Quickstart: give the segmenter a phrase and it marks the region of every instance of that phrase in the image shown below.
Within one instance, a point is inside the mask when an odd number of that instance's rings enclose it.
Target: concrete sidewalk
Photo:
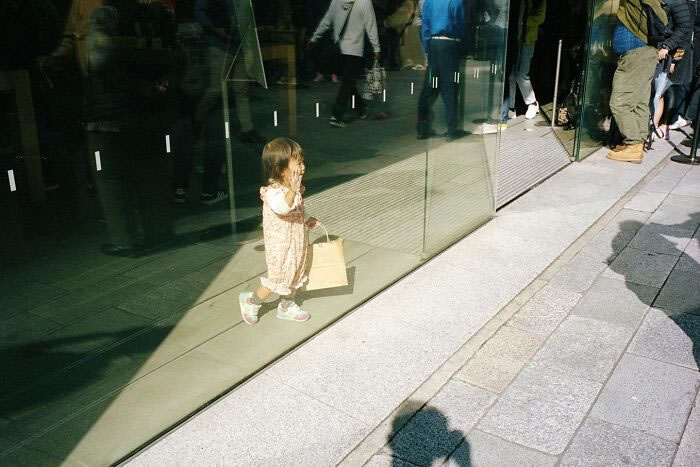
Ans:
[[[665,465],[699,465],[700,413],[691,407],[698,405],[700,329],[700,251],[698,232],[700,221],[700,169],[666,162],[670,146],[658,142],[640,166],[605,160],[605,150],[563,170],[501,211],[496,218],[208,408],[126,463],[130,465],[364,465],[429,465],[447,460],[454,465],[624,464]]]

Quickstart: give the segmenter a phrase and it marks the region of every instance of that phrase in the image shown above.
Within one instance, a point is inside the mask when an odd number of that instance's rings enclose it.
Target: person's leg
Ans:
[[[280,302],[277,308],[277,318],[295,321],[307,321],[310,317],[309,313],[302,310],[295,302],[296,291],[294,288],[290,294],[280,297]]]
[[[440,91],[445,107],[447,131],[448,136],[456,136],[457,124],[457,111],[458,85],[456,82],[456,75],[459,66],[460,44],[454,41],[443,41],[442,48],[444,49],[440,55],[440,68],[444,79],[441,79],[439,83]]]
[[[439,85],[440,77],[439,59],[440,49],[436,40],[431,40],[429,44],[429,59],[428,68],[425,73],[425,78],[419,99],[417,121],[416,129],[418,138],[422,139],[429,137],[431,128],[430,115],[432,106],[439,93],[439,88],[434,86],[436,77]]]
[[[645,46],[630,51],[620,57],[618,61],[618,65],[613,78],[613,87],[610,102],[610,108],[626,145],[636,145],[641,143],[645,140],[647,132],[649,115],[649,92],[656,63],[656,52],[653,47]]]
[[[343,117],[348,105],[348,102],[352,93],[352,86],[347,78],[349,70],[351,66],[351,57],[347,55],[340,55],[340,62],[343,75],[341,82],[340,88],[338,91],[335,102],[332,109],[332,115],[338,120],[342,121]]]
[[[235,98],[235,102],[236,114],[240,123],[241,133],[246,133],[251,132],[254,128],[252,118],[250,103],[250,84],[246,68],[246,64],[242,54],[239,55],[232,67],[232,87]]]
[[[230,57],[226,52],[216,47],[208,46],[208,61],[207,65],[209,74],[209,81],[208,86],[196,108],[195,113],[195,117],[199,122],[203,122],[206,118],[207,114],[219,104],[221,99],[221,88],[222,78],[227,70],[223,68],[231,63],[226,59]]]
[[[529,75],[530,67],[535,48],[535,44],[522,44],[517,67],[514,71],[515,79],[523,97],[525,104],[528,105],[536,103],[536,97]]]
[[[132,196],[133,189],[128,179],[133,170],[131,164],[133,160],[129,150],[129,145],[125,144],[126,138],[122,133],[96,132],[90,131],[88,135],[92,166],[95,171],[95,181],[99,198],[103,208],[108,230],[109,243],[123,248],[134,248],[136,241],[134,215]],[[95,151],[99,151],[100,168],[96,164]]]
[[[362,57],[350,56],[350,64],[349,70],[346,70],[347,78],[343,78],[348,80],[351,91],[350,96],[355,96],[355,110],[359,116],[366,115],[367,111],[367,105],[362,98],[357,86],[357,81],[362,75],[364,68],[364,58]]]
[[[189,181],[192,170],[194,157],[194,147],[193,142],[191,117],[188,116],[177,119],[173,125],[171,137],[171,150],[173,161],[173,190],[181,189],[186,191],[189,187]]]

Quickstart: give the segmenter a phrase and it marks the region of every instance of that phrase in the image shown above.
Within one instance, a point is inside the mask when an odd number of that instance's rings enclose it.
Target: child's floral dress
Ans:
[[[283,296],[291,294],[306,283],[307,279],[305,272],[308,246],[308,233],[305,221],[305,213],[302,195],[303,187],[297,193],[291,209],[284,199],[289,189],[278,183],[274,182],[260,189],[260,195],[263,202],[263,231],[267,268],[267,277],[260,278],[262,285],[275,293]]]

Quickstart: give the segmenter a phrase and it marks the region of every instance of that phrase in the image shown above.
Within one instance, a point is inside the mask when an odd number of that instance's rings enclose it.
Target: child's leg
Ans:
[[[281,319],[286,319],[296,321],[306,321],[311,317],[308,313],[302,310],[294,301],[296,293],[295,289],[288,295],[282,296],[277,311],[277,317]]]
[[[256,292],[242,292],[239,296],[239,303],[243,320],[248,324],[255,324],[258,320],[258,312],[261,307],[264,300],[266,298],[270,295],[271,291],[265,287],[261,286]]]
[[[263,301],[271,294],[271,290],[261,285],[251,296],[250,299],[251,303],[258,305],[262,305]]]

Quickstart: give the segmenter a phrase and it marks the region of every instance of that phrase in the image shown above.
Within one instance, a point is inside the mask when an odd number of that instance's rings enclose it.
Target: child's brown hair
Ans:
[[[288,167],[290,160],[294,159],[303,162],[304,158],[303,150],[297,142],[288,138],[275,138],[267,143],[264,148],[262,154],[262,172],[263,184],[267,185],[272,182],[282,182],[282,171]]]

